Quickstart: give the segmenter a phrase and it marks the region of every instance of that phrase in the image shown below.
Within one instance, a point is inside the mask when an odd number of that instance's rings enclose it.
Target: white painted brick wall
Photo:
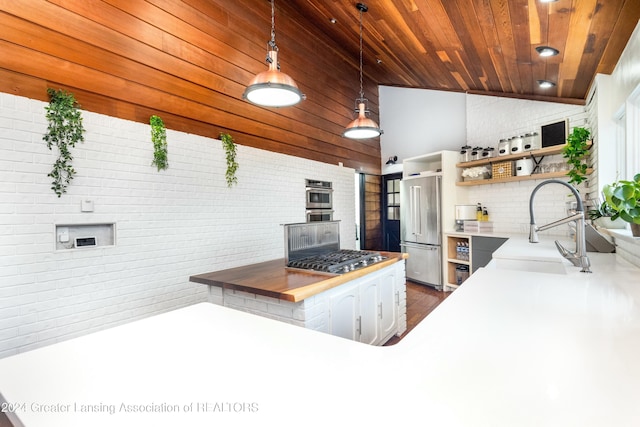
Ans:
[[[355,248],[354,170],[238,145],[238,185],[228,189],[224,178],[226,166],[224,153],[219,140],[168,130],[169,170],[159,172],[151,165],[153,149],[148,125],[83,111],[87,139],[72,150],[77,174],[66,194],[59,199],[50,189],[49,173],[55,157],[42,140],[46,127],[44,103],[0,92],[0,358],[9,355],[216,297],[209,294],[206,286],[188,282],[188,276],[282,257],[284,253],[283,223],[304,221],[304,178],[333,181],[335,218],[341,220],[341,243],[344,248]],[[112,223],[117,223],[116,246],[80,250],[54,251],[55,224]],[[96,209],[91,213],[80,213],[81,199],[93,199]]]
[[[468,144],[474,146],[497,146],[498,140],[540,129],[541,125],[568,118],[570,127],[583,126],[589,127],[587,123],[587,113],[584,106],[477,95],[467,95],[467,132]],[[532,191],[542,180],[525,181],[466,187],[459,187],[460,203],[481,203],[488,208],[490,219],[494,224],[494,231],[509,233],[529,233],[529,198]],[[566,216],[566,202],[570,193],[566,187],[553,184],[541,188],[536,196],[534,213],[537,224],[542,225]],[[560,235],[565,236],[569,234],[569,226],[561,226],[541,233],[541,235]],[[544,162],[559,162],[563,160],[561,155],[546,156]],[[579,189],[583,195],[585,190],[584,184]]]
[[[540,132],[539,126],[568,118],[570,128],[577,126],[588,127],[586,110],[584,106],[500,97],[476,95],[469,94],[466,99],[467,119],[467,139],[468,145],[485,147],[490,146],[497,147],[500,139],[535,131]]]
[[[587,117],[586,121],[591,132],[591,137],[595,142],[591,149],[591,161],[589,165],[593,170],[589,178],[584,184],[588,200],[598,200],[602,201],[601,194],[600,175],[599,171],[601,159],[599,154],[600,150],[600,142],[598,124],[598,88],[595,84],[589,93],[586,108]]]

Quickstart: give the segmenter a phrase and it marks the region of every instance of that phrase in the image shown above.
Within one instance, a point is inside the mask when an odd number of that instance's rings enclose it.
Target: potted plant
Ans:
[[[566,158],[570,169],[567,173],[570,179],[568,183],[578,185],[587,179],[586,175],[588,166],[587,162],[589,155],[589,150],[590,130],[580,127],[575,127],[570,135],[568,136],[566,145],[563,149],[563,157]]]
[[[612,218],[616,212],[608,205],[606,201],[600,203],[599,201],[595,208],[587,211],[587,215],[592,222],[599,227],[609,229],[622,229],[626,228],[626,223],[620,217],[613,221]]]
[[[605,197],[605,202],[615,213],[611,218],[614,220],[618,218],[630,223],[633,236],[640,237],[640,173],[634,176],[633,180],[619,180],[611,184],[608,184],[603,187],[603,193]]]

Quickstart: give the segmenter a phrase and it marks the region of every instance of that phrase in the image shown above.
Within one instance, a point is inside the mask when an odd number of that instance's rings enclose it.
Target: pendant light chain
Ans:
[[[360,15],[360,50],[359,54],[360,82],[360,99],[364,99],[363,82],[363,11],[361,7],[359,11]]]
[[[273,51],[279,51],[276,43],[275,22],[275,0],[270,0],[271,6],[271,38],[268,43],[268,47],[267,51],[266,62],[271,63],[272,59],[268,52]],[[277,64],[277,69],[280,70],[279,60]]]
[[[271,0],[271,42],[274,47],[276,46],[275,35],[276,37],[275,30],[275,0]]]

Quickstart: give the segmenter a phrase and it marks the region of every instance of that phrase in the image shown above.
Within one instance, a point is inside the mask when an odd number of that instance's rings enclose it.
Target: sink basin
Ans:
[[[556,261],[547,261],[527,259],[494,258],[494,264],[497,269],[516,270],[534,272],[556,274],[567,274],[567,269],[573,267],[569,264],[565,263],[560,260]]]
[[[553,239],[549,238],[542,242],[534,244],[529,243],[525,236],[518,238],[512,238],[494,252],[492,257],[496,268],[500,269],[547,273],[554,274],[566,274],[575,271],[573,265],[562,257],[555,246]]]

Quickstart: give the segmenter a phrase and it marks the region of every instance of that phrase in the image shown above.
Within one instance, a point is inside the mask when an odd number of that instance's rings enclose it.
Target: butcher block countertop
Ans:
[[[349,273],[334,275],[287,269],[284,258],[213,272],[191,276],[190,281],[207,285],[249,292],[293,302],[298,302],[315,295],[391,265],[406,258],[408,254],[391,252],[379,252],[388,259]]]

